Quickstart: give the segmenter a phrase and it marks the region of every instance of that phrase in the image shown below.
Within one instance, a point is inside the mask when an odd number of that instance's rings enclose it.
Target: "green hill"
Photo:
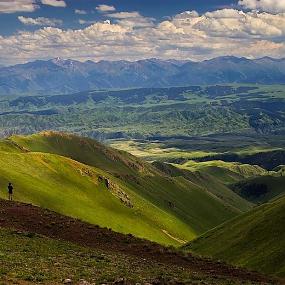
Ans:
[[[111,228],[116,231],[124,233],[131,233],[139,237],[143,237],[164,244],[178,245],[194,238],[206,231],[241,213],[246,210],[238,204],[234,206],[209,192],[203,188],[183,177],[170,177],[153,166],[127,153],[109,148],[93,140],[60,133],[47,132],[26,137],[15,136],[0,142],[0,189],[5,189],[8,181],[12,181],[15,187],[15,199],[44,207],[98,225]],[[6,191],[0,191],[0,197],[6,197]]]
[[[149,173],[150,165],[124,151],[120,151],[107,147],[100,143],[94,140],[64,133],[63,133],[49,131],[29,136],[12,136],[9,141],[23,149],[32,152],[39,152],[56,154],[71,158],[82,163],[102,169],[115,174],[135,174],[139,172]],[[156,170],[152,168],[151,171],[153,172]]]
[[[168,175],[173,177],[177,177],[181,176],[211,194],[218,198],[223,203],[225,203],[238,210],[247,211],[251,209],[253,205],[252,203],[247,201],[231,190],[227,185],[226,181],[238,181],[244,178],[242,176],[237,174],[227,169],[215,167],[216,172],[211,166],[210,172],[207,166],[206,170],[203,166],[200,170],[194,169],[189,169],[182,165],[173,165],[165,163],[159,162],[152,163],[159,169]]]
[[[179,166],[179,167],[193,171],[199,171],[207,174],[212,176],[217,179],[224,184],[227,183],[231,183],[250,177],[263,175],[267,173],[267,171],[260,167],[256,165],[244,164],[234,162],[230,162],[218,161],[214,160],[212,161],[201,162],[189,161]]]
[[[285,276],[285,210],[285,196],[274,201],[255,208],[251,211],[233,219],[209,231],[188,244],[184,249],[198,254],[213,257],[240,266],[242,266],[259,271],[266,274],[274,274],[281,277]]]

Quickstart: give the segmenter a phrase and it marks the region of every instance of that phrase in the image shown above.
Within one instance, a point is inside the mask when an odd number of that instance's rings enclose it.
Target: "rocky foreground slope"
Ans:
[[[208,259],[195,257],[190,254],[185,254],[145,240],[136,238],[131,235],[125,235],[113,232],[111,230],[86,223],[79,220],[60,215],[54,212],[27,204],[0,200],[0,251],[1,255],[0,262],[1,269],[0,280],[7,284],[135,284],[263,284],[281,284],[281,280],[268,278],[260,274],[231,266]]]

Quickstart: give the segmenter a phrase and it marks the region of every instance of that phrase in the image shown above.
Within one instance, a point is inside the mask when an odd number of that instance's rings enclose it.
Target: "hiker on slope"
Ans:
[[[13,186],[11,182],[8,184],[8,191],[9,201],[12,201],[13,199]]]

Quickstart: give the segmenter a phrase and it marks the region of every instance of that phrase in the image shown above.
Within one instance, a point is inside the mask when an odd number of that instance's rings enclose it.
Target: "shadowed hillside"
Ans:
[[[254,203],[264,203],[281,196],[285,194],[285,176],[280,176],[281,172],[270,176],[268,175],[260,177],[252,178],[242,181],[232,185],[231,187],[237,194],[245,199]]]

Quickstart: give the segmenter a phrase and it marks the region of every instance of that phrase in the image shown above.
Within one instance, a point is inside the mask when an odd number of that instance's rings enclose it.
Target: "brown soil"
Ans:
[[[31,232],[43,235],[52,238],[72,242],[82,246],[97,248],[106,252],[121,253],[132,256],[138,256],[157,263],[170,264],[181,266],[189,269],[198,272],[208,275],[222,276],[231,279],[235,279],[247,281],[281,284],[280,281],[272,279],[256,272],[252,272],[208,259],[195,257],[190,254],[184,254],[149,241],[137,238],[131,235],[124,235],[105,228],[83,222],[79,220],[64,216],[57,213],[28,204],[7,201],[0,199],[0,227],[11,228],[18,230]]]

